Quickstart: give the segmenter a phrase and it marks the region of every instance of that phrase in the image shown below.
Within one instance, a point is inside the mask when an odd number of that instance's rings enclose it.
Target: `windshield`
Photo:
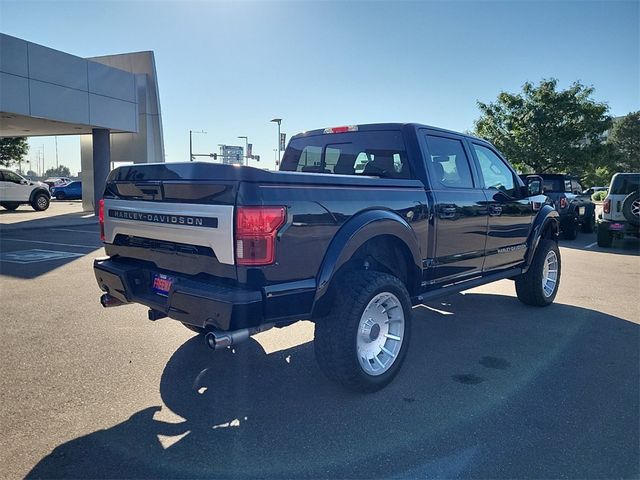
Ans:
[[[559,177],[555,178],[543,178],[543,193],[560,192],[571,192],[571,185],[570,180],[566,180],[566,181]]]
[[[400,131],[366,131],[319,135],[295,138],[291,141],[285,153],[280,170],[332,174],[375,176],[390,178],[398,178],[407,179],[411,178],[405,145]]]
[[[624,194],[626,195],[636,191],[640,188],[640,174],[619,174],[614,176],[609,193],[612,194]]]

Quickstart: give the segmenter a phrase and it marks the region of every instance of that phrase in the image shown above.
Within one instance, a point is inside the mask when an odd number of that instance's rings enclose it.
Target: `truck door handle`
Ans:
[[[502,207],[497,205],[491,205],[489,208],[489,215],[492,216],[497,216],[501,215],[502,211]]]
[[[444,205],[446,206],[441,206],[438,210],[438,214],[439,218],[444,219],[450,219],[455,218],[457,211],[456,207],[452,205]]]

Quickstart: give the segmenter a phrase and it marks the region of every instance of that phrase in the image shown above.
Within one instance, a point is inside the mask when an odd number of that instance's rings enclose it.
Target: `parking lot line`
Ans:
[[[588,249],[593,247],[593,246],[597,245],[597,242],[594,242],[590,244],[585,246],[584,248]]]
[[[24,239],[20,239],[2,238],[2,241],[6,241],[21,242],[41,244],[52,245],[64,246],[73,247],[78,247],[82,248],[95,249],[102,247],[102,244],[98,245],[89,245],[73,244],[53,242],[41,241]]]

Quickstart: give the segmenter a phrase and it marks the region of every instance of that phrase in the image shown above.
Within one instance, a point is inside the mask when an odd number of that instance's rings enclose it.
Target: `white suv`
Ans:
[[[640,236],[640,173],[616,173],[612,178],[609,190],[603,204],[602,219],[598,225],[597,244],[602,247],[610,247],[614,238],[622,239],[626,235]]]
[[[36,182],[28,180],[16,173],[6,169],[0,169],[0,205],[8,210],[16,210],[20,204],[30,204],[34,210],[39,211],[45,210],[49,207],[50,201],[50,193],[47,185],[41,182]]]

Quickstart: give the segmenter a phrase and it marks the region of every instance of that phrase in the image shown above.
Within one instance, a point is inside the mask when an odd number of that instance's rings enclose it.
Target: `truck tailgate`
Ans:
[[[118,235],[197,246],[210,248],[220,264],[234,265],[234,249],[233,230],[234,206],[227,205],[157,202],[141,200],[131,200],[104,198],[104,216],[105,220],[104,231],[106,243],[115,243]]]

